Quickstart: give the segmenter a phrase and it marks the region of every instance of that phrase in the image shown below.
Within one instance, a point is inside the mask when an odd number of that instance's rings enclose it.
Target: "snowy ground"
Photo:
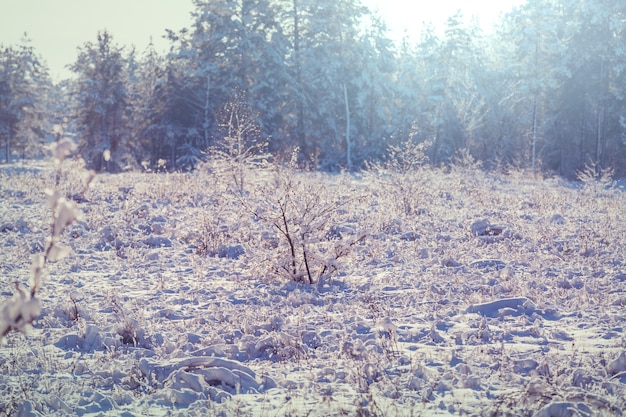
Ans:
[[[28,335],[11,332],[0,348],[0,415],[96,415],[119,416],[205,415],[276,416],[388,416],[453,415],[570,416],[621,415],[626,408],[626,194],[591,183],[578,188],[556,180],[530,181],[514,175],[496,177],[458,168],[448,172],[424,170],[408,178],[392,174],[351,177],[293,173],[294,207],[320,209],[307,244],[318,258],[340,248],[348,249],[330,264],[337,273],[314,285],[292,282],[282,269],[290,251],[287,240],[264,214],[273,210],[281,185],[262,186],[269,173],[252,175],[244,204],[227,191],[231,177],[222,173],[98,175],[87,192],[80,194],[81,174],[69,166],[61,177],[61,190],[76,201],[85,218],[66,230],[62,241],[73,249],[71,256],[49,265],[40,297],[44,309]],[[28,286],[32,254],[41,251],[52,220],[43,190],[54,186],[54,174],[50,167],[2,166],[0,172],[0,303],[14,295],[16,282]]]

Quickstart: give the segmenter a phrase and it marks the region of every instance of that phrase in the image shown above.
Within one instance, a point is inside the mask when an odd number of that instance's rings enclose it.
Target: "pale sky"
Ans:
[[[53,78],[57,80],[70,76],[70,72],[63,67],[76,61],[77,48],[87,42],[96,42],[98,30],[106,29],[112,34],[114,42],[120,45],[135,44],[139,53],[143,51],[149,43],[151,36],[157,49],[165,51],[170,44],[162,38],[166,29],[178,30],[190,25],[191,0],[0,0],[0,44],[17,45],[26,31],[32,40],[32,44],[47,63]]]
[[[98,30],[107,29],[113,36],[114,41],[120,45],[135,45],[141,53],[149,43],[151,37],[158,51],[165,51],[170,44],[163,38],[166,29],[178,30],[190,25],[191,0],[0,0],[0,45],[17,45],[26,31],[36,50],[46,62],[55,81],[71,76],[65,66],[74,62],[77,56],[77,48],[87,42],[95,42]],[[500,12],[510,9],[512,4],[519,4],[522,0],[362,0],[364,4],[374,9],[378,9],[388,23],[394,37],[400,38],[406,29],[411,36],[418,36],[421,21],[432,21],[437,25],[460,8],[467,15],[477,15],[482,22],[492,23]]]

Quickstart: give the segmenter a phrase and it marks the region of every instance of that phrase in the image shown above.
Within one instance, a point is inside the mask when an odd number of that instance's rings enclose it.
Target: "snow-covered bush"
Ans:
[[[598,196],[607,194],[614,190],[616,183],[613,178],[614,174],[614,170],[611,168],[604,169],[596,164],[587,164],[583,170],[577,172],[577,179],[582,183],[584,192],[592,199]]]
[[[260,126],[258,122],[258,114],[254,112],[243,94],[238,94],[227,103],[222,110],[220,127],[223,138],[211,149],[212,163],[212,168],[225,180],[232,184],[232,190],[240,194],[244,192],[248,177],[253,170],[257,175],[261,169],[268,168],[268,162],[272,156],[267,152],[268,142],[262,138]]]
[[[350,189],[345,187],[338,190],[325,183],[322,178],[311,178],[297,170],[295,156],[288,166],[276,168],[269,180],[258,184],[251,194],[252,199],[242,200],[243,205],[258,219],[273,232],[277,234],[279,243],[275,254],[271,260],[272,266],[278,272],[287,276],[294,281],[314,284],[340,271],[340,259],[350,254],[351,248],[365,238],[365,234],[351,227],[347,227],[349,216],[346,209],[352,204],[359,201],[360,197],[350,190],[348,195],[339,193]]]
[[[427,141],[419,143],[406,141],[397,146],[390,146],[387,160],[383,163],[373,164],[371,171],[377,174],[380,181],[385,184],[384,190],[389,194],[389,201],[393,203],[399,215],[412,216],[419,213],[420,205],[425,202],[421,199],[424,197],[423,190],[425,178],[423,172],[427,169],[426,165],[429,159],[426,153],[431,143]]]

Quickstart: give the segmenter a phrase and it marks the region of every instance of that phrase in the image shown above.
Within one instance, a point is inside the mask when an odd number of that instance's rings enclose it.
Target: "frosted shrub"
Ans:
[[[228,211],[229,207],[224,203],[223,198],[215,198],[208,207],[203,208],[202,213],[198,215],[197,234],[194,240],[196,248],[196,254],[201,255],[216,256],[220,254],[220,249],[225,247],[229,244],[230,234],[231,230],[236,226],[230,226],[226,224],[225,218],[230,214]]]
[[[377,173],[386,190],[390,193],[389,200],[392,202],[399,213],[409,216],[416,215],[419,211],[419,206],[422,202],[420,198],[422,194],[422,189],[426,180],[422,174],[429,159],[425,153],[430,145],[428,141],[419,143],[415,143],[411,141],[406,141],[397,146],[389,146],[388,157],[386,162],[382,164],[376,164],[372,166],[372,171]]]
[[[453,160],[455,168],[465,172],[470,172],[474,173],[482,169],[482,162],[476,160],[467,148],[463,148],[458,150]]]
[[[431,141],[426,141],[418,143],[409,140],[401,143],[399,146],[390,146],[388,153],[389,154],[388,159],[384,165],[387,170],[399,173],[406,174],[414,173],[424,166],[429,160],[428,156],[426,156],[426,152],[431,145]]]
[[[49,236],[44,246],[43,252],[36,254],[33,258],[29,290],[21,287],[18,283],[15,284],[17,293],[12,299],[5,302],[0,309],[0,339],[13,330],[26,332],[32,323],[39,315],[41,311],[41,305],[37,295],[43,284],[43,273],[46,266],[49,262],[54,262],[62,259],[70,254],[70,249],[60,244],[59,240],[66,228],[76,221],[81,219],[82,214],[74,202],[67,199],[57,190],[53,191],[49,190],[47,193],[52,215],[52,222]],[[70,141],[60,141],[54,151],[57,182],[60,175],[62,162],[73,149]],[[84,186],[87,187],[92,177],[89,178]]]
[[[577,178],[583,185],[583,191],[589,195],[589,197],[597,197],[605,195],[615,188],[615,182],[613,179],[614,172],[612,168],[603,169],[595,164],[587,164],[583,170],[577,172]]]
[[[212,149],[213,163],[215,169],[219,175],[231,181],[236,192],[243,193],[247,181],[246,177],[251,169],[257,170],[266,167],[270,156],[267,152],[268,143],[261,136],[261,129],[257,121],[258,114],[254,113],[243,96],[238,95],[227,103],[222,111],[222,120],[221,127],[223,135],[217,146]]]
[[[338,272],[340,267],[338,260],[350,254],[352,246],[363,240],[365,236],[349,228],[342,229],[342,222],[346,220],[342,218],[347,206],[358,199],[358,197],[344,196],[332,190],[321,181],[300,176],[295,167],[295,158],[288,167],[277,169],[269,182],[260,185],[255,189],[253,201],[259,201],[257,206],[248,208],[253,214],[278,235],[277,255],[272,261],[276,270],[295,281],[313,284]],[[249,204],[243,200],[244,207]]]

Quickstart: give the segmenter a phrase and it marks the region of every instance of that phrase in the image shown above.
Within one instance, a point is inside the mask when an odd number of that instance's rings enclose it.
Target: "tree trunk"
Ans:
[[[532,122],[531,143],[532,141],[531,160],[532,172],[533,178],[536,178],[536,153],[537,131],[537,115],[538,99],[539,91],[535,91],[534,96],[533,103],[532,118]],[[538,79],[539,75],[539,65],[538,63],[539,47],[538,43],[535,43],[534,70],[535,74],[534,75],[535,79]]]
[[[248,72],[249,64],[249,55],[250,53],[248,49],[248,20],[251,8],[250,0],[242,0],[241,5],[241,26],[243,30],[241,37],[242,42],[241,49],[241,66],[240,77],[241,83],[240,87],[244,93],[247,93],[249,87],[248,80],[249,70]]]
[[[603,130],[604,114],[604,107],[600,101],[597,106],[596,117],[596,147],[595,164],[596,174],[599,175],[603,165],[603,150],[604,134]]]
[[[204,134],[205,150],[209,148],[209,131],[210,121],[209,123],[210,109],[209,107],[210,103],[210,96],[211,80],[211,76],[208,72],[206,76],[207,78],[206,82],[205,101],[204,105],[203,126]]]
[[[345,81],[343,84],[345,106],[346,116],[346,131],[345,135],[346,139],[346,155],[348,172],[352,170],[352,154],[351,156],[352,149],[352,145],[350,133],[351,128],[350,113],[350,109],[349,105],[347,87]]]
[[[596,149],[595,162],[596,174],[599,175],[604,165],[606,143],[605,120],[606,103],[605,102],[608,89],[608,85],[607,81],[608,77],[605,70],[605,63],[603,58],[600,63],[600,90],[597,104],[596,117]]]
[[[433,166],[437,166],[439,162],[438,157],[439,146],[440,138],[440,127],[439,124],[436,128],[436,130],[432,146],[433,151],[431,152],[433,153],[432,162]]]
[[[295,66],[297,87],[301,88],[303,84],[302,81],[302,74],[300,48],[300,29],[298,0],[293,0],[294,27],[293,42],[295,62]],[[297,140],[300,146],[300,152],[306,157],[308,152],[307,147],[306,136],[304,130],[304,107],[301,95],[297,94],[296,101],[297,99],[297,113],[296,132]]]
[[[536,153],[537,131],[537,96],[535,95],[533,104],[532,125],[531,141],[532,151],[531,159],[532,173],[534,179],[536,176]]]

